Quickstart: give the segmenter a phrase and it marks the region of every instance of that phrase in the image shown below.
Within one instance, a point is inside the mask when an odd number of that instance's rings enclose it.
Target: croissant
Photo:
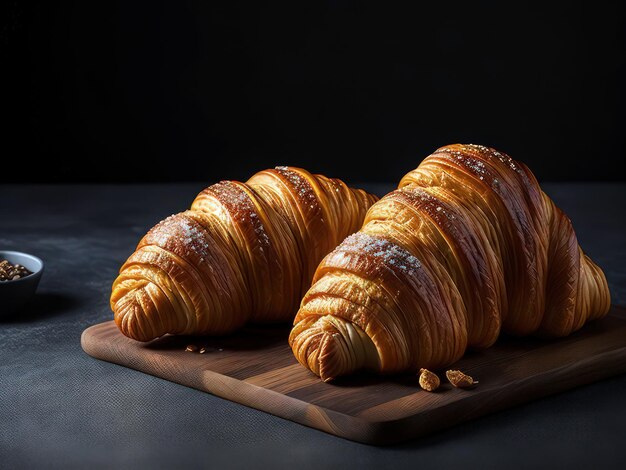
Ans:
[[[126,261],[113,285],[110,302],[116,324],[124,335],[140,341],[148,341],[166,334],[226,334],[239,328],[247,322],[268,322],[291,321],[321,259],[342,240],[361,226],[367,210],[378,198],[361,190],[348,188],[342,181],[312,174],[302,169],[291,167],[279,167],[254,174],[246,183],[224,181],[206,188],[195,199],[190,210],[168,217],[149,231],[139,243],[136,250]]]
[[[451,145],[439,149],[403,178],[397,190],[387,195],[370,208],[360,231],[348,237],[322,261],[296,315],[289,342],[297,360],[325,381],[363,369],[385,374],[442,368],[458,360],[468,348],[487,348],[495,342],[501,331],[520,336],[534,334],[550,337],[566,336],[582,327],[588,321],[602,317],[610,308],[610,296],[604,273],[581,250],[569,219],[540,188],[531,171],[523,164],[496,150],[476,145]]]

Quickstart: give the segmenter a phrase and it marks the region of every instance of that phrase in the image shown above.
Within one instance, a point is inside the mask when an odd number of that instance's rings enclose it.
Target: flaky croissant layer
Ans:
[[[121,269],[112,289],[111,305],[117,325],[125,335],[140,341],[148,341],[166,334],[223,334],[231,332],[248,322],[274,322],[291,320],[320,260],[343,239],[361,226],[366,212],[377,198],[363,191],[347,187],[342,181],[311,174],[305,170],[293,167],[279,167],[257,173],[245,183],[226,181],[210,186],[199,194],[189,210],[169,217],[150,230]]]
[[[604,273],[580,249],[570,221],[541,190],[534,176],[526,166],[493,149],[475,145],[451,145],[438,150],[402,179],[397,190],[387,195],[370,208],[360,231],[349,237],[324,259],[316,271],[311,289],[306,293],[296,317],[289,341],[297,360],[326,381],[364,368],[385,374],[444,367],[458,360],[468,348],[486,348],[494,343],[502,330],[515,335],[566,336],[582,327],[586,322],[604,316],[610,308],[610,296]]]

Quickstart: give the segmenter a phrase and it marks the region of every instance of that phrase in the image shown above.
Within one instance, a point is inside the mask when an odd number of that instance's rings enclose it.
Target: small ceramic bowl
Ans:
[[[7,259],[11,264],[19,264],[27,268],[32,274],[16,280],[4,281],[0,281],[0,318],[7,318],[15,314],[27,303],[31,300],[34,296],[42,275],[44,266],[42,260],[32,255],[15,251],[0,251],[0,261]]]

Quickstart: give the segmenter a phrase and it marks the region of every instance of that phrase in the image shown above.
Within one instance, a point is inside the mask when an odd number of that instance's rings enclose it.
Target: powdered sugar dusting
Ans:
[[[470,171],[478,180],[482,181],[494,191],[500,191],[500,182],[495,176],[495,168],[500,164],[493,160],[496,160],[503,164],[511,170],[521,174],[521,169],[512,158],[494,149],[480,145],[472,144],[464,145],[459,151],[454,147],[445,147],[438,149],[435,153],[453,161]]]
[[[182,241],[187,248],[197,254],[201,259],[202,262],[208,254],[208,246],[206,234],[204,230],[198,228],[195,224],[191,225],[188,219],[183,218],[180,223],[180,227],[182,230]]]
[[[225,207],[234,221],[238,223],[251,226],[255,232],[256,238],[259,244],[259,250],[263,252],[270,247],[270,241],[262,222],[258,215],[255,205],[246,191],[238,185],[230,181],[224,181],[208,187],[207,192],[215,196]]]
[[[317,198],[310,184],[302,175],[286,166],[278,166],[274,169],[288,180],[288,181],[297,194],[299,200],[305,205],[312,209],[314,209],[318,204]]]
[[[418,207],[427,212],[435,221],[441,225],[445,220],[454,221],[456,217],[452,210],[441,201],[423,189],[418,187],[407,187],[396,192],[397,196],[407,200],[411,205],[417,208]]]
[[[329,177],[328,182],[329,180],[335,192],[339,193],[341,190],[341,185],[342,183],[338,180],[334,178],[330,178]]]
[[[206,231],[194,221],[183,214],[177,214],[168,217],[152,229],[151,234],[153,238],[152,243],[162,248],[170,250],[174,247],[172,244],[181,245],[185,251],[185,255],[190,255],[192,252],[200,258],[200,262],[204,262],[209,254],[209,245]]]
[[[348,237],[336,248],[335,252],[342,252],[355,251],[364,252],[380,261],[389,267],[398,269],[409,274],[414,274],[417,269],[421,268],[421,263],[417,258],[405,249],[394,243],[388,240],[370,235],[362,232],[357,232]]]
[[[488,169],[484,162],[465,153],[457,150],[445,149],[445,153],[450,155],[458,164],[463,166],[472,172],[478,179],[483,180],[488,176]]]
[[[511,169],[516,172],[520,172],[520,169],[516,163],[512,158],[507,155],[500,152],[495,149],[481,145],[477,144],[468,144],[467,147],[479,152],[483,155],[490,157],[495,157],[501,162],[507,165]]]

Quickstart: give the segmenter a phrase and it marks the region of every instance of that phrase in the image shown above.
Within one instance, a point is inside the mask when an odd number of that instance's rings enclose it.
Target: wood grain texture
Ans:
[[[454,366],[478,379],[481,383],[472,390],[455,389],[449,385],[441,370],[442,386],[435,394],[422,391],[415,376],[387,377],[357,376],[326,383],[297,363],[287,343],[288,328],[248,328],[232,336],[219,338],[179,337],[168,336],[148,343],[136,342],[122,335],[112,321],[92,326],[83,332],[81,342],[83,349],[92,357],[115,363],[194,388],[315,428],[352,440],[377,445],[391,444],[415,438],[458,423],[544,396],[626,372],[626,308],[613,307],[607,317],[588,325],[568,338],[552,341],[529,338],[503,338],[493,347],[485,351],[469,353]],[[184,352],[188,343],[208,347],[206,354]]]

